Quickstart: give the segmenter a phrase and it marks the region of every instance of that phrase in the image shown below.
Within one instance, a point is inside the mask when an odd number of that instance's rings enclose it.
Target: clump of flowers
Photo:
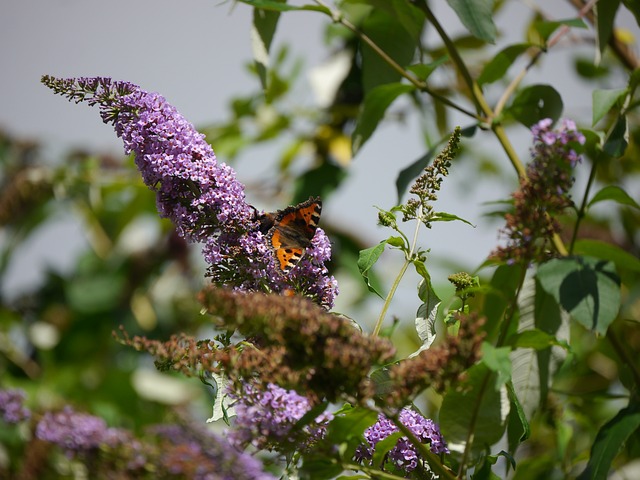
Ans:
[[[24,401],[26,397],[25,392],[19,389],[10,389],[6,390],[0,390],[0,414],[5,423],[14,424],[30,419],[31,414],[30,410],[24,406]]]
[[[68,406],[58,412],[46,412],[36,427],[36,435],[39,439],[59,445],[70,457],[76,452],[97,448],[107,437],[107,426],[103,419],[90,415],[76,412]]]
[[[461,134],[460,127],[456,127],[446,146],[436,157],[431,164],[425,168],[423,173],[416,179],[409,192],[417,197],[411,198],[402,207],[403,217],[403,221],[414,219],[421,221],[427,228],[431,228],[431,222],[434,215],[432,203],[437,200],[437,193],[440,189],[443,180],[449,173],[448,169],[457,152]]]
[[[289,449],[304,450],[325,436],[327,424],[334,418],[331,413],[323,413],[301,428],[297,428],[297,422],[310,411],[313,406],[309,399],[292,390],[287,390],[270,382],[263,391],[248,383],[238,392],[231,392],[231,397],[235,399],[235,410],[237,417],[230,438],[231,442],[239,448],[243,449],[250,444],[259,449],[285,451]]]
[[[531,152],[533,160],[528,166],[526,177],[520,180],[520,189],[512,195],[514,206],[513,212],[505,215],[506,225],[501,232],[507,239],[507,245],[496,250],[492,256],[509,263],[543,261],[548,258],[552,237],[560,231],[560,226],[554,216],[561,214],[566,208],[573,205],[569,193],[574,181],[572,171],[581,158],[576,150],[585,143],[585,137],[578,131],[574,122],[570,120],[563,120],[558,130],[552,130],[552,119],[543,119],[531,128],[534,143]]]
[[[317,303],[331,309],[337,290],[335,279],[329,276],[324,264],[330,257],[330,245],[322,229],[317,229],[315,237],[305,256],[305,261],[286,276],[282,275],[264,235],[260,230],[256,210],[246,202],[244,188],[228,165],[218,162],[212,149],[205,139],[182,115],[159,94],[146,92],[136,85],[103,77],[60,79],[44,75],[42,82],[56,93],[61,94],[72,100],[99,106],[103,121],[114,125],[117,134],[124,141],[125,153],[134,153],[136,164],[146,185],[155,191],[158,210],[161,215],[172,220],[178,233],[190,241],[203,243],[203,256],[210,266],[208,273],[214,283],[247,291],[265,291],[280,292],[292,290],[310,295]]]
[[[437,425],[431,420],[406,407],[399,413],[398,420],[412,432],[421,443],[429,445],[430,451],[436,454],[445,454],[449,451]],[[364,436],[367,443],[359,446],[356,452],[356,461],[363,463],[372,460],[376,444],[399,430],[397,426],[387,417],[380,414],[376,423],[365,430]],[[409,473],[416,469],[421,460],[417,450],[407,437],[402,436],[387,454],[387,460],[400,470]]]

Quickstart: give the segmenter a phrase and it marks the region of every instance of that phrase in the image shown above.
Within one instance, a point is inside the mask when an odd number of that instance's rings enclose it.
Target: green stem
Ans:
[[[407,269],[413,258],[416,246],[417,245],[418,233],[421,223],[420,218],[422,214],[422,206],[420,206],[417,213],[416,226],[411,244],[409,247],[409,252],[405,254],[405,260],[386,297],[381,312],[372,332],[372,336],[375,337],[378,335],[389,307],[392,299]],[[402,236],[406,239],[403,233]]]

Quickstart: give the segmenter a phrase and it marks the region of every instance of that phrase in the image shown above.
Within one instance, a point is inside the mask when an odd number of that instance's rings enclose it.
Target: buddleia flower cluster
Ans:
[[[445,454],[449,451],[437,425],[431,419],[427,419],[417,412],[408,408],[403,408],[397,419],[414,434],[421,443],[429,445],[430,450],[435,454]],[[367,443],[359,446],[356,452],[356,460],[362,463],[371,463],[377,443],[400,430],[388,417],[380,414],[376,423],[365,430],[364,436]],[[388,452],[386,461],[390,462],[399,470],[409,473],[416,469],[421,459],[417,450],[406,436],[399,438],[395,446]]]
[[[218,161],[211,147],[200,133],[171,105],[160,94],[147,92],[134,84],[103,77],[62,79],[44,75],[42,82],[54,91],[76,102],[85,102],[92,106],[98,105],[103,122],[113,125],[117,134],[123,141],[126,154],[133,153],[144,183],[156,193],[157,208],[161,216],[171,219],[178,233],[189,241],[204,243],[203,252],[213,283],[246,291],[303,292],[328,309],[332,306],[337,290],[335,279],[329,276],[324,264],[330,257],[329,241],[322,230],[318,229],[304,261],[286,276],[282,274],[264,235],[260,230],[256,209],[247,203],[243,184],[238,181],[232,168]]]
[[[303,396],[292,390],[287,390],[274,384],[269,383],[263,391],[250,384],[246,383],[240,391],[232,391],[231,396],[235,401],[236,421],[230,435],[231,442],[242,450],[249,444],[259,449],[276,450],[282,452],[289,450],[303,451],[326,435],[326,426],[333,417],[332,413],[323,413],[301,428],[296,428],[297,422],[310,411],[313,406],[307,397]]]
[[[16,458],[12,459],[13,467],[21,467],[20,474],[15,478],[38,478],[55,461],[55,453],[61,452],[68,458],[90,470],[90,478],[181,478],[197,480],[217,479],[234,480],[274,480],[273,475],[264,472],[261,462],[248,454],[242,453],[226,439],[212,433],[199,425],[184,421],[173,424],[164,424],[151,426],[138,436],[126,429],[109,427],[103,419],[67,406],[57,411],[47,411],[40,415],[33,415],[23,404],[26,396],[21,390],[0,390],[0,412],[4,421],[9,424],[25,422],[32,417],[38,417],[37,422],[33,422],[33,439],[25,450],[22,462]],[[4,478],[4,470],[0,467],[0,477]]]
[[[552,129],[552,119],[543,119],[531,128],[533,137],[532,160],[527,167],[526,176],[520,180],[520,187],[513,195],[513,211],[505,215],[506,225],[500,233],[507,238],[507,244],[493,252],[494,257],[508,263],[529,263],[549,259],[552,237],[560,231],[560,226],[555,217],[573,204],[569,192],[574,182],[573,169],[581,159],[577,151],[585,141],[584,135],[578,131],[574,122],[570,120],[563,120],[557,130]]]

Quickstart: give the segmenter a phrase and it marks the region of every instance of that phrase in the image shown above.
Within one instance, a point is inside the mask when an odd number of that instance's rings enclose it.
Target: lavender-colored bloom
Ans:
[[[196,480],[275,480],[273,476],[263,471],[261,461],[245,453],[240,452],[228,441],[215,435],[201,426],[197,425],[156,425],[148,430],[171,443],[171,448],[166,451],[161,460],[162,466],[175,475],[179,475]]]
[[[20,389],[11,389],[7,390],[0,390],[0,414],[6,423],[13,424],[29,419],[31,415],[30,410],[23,405],[26,396],[24,391]]]
[[[309,399],[292,390],[288,390],[273,384],[268,384],[265,390],[259,390],[251,385],[245,385],[242,392],[232,394],[237,400],[235,407],[237,418],[230,436],[230,441],[239,448],[245,448],[249,443],[260,449],[279,450],[295,449],[303,450],[326,435],[326,425],[334,418],[331,413],[323,413],[308,424],[301,430],[293,429],[296,424],[312,407]]]
[[[411,430],[421,443],[429,444],[431,451],[436,454],[450,453],[437,425],[431,420],[410,409],[406,408],[400,412],[399,417],[400,422]],[[377,422],[366,430],[364,434],[367,444],[360,446],[356,451],[356,460],[360,462],[372,459],[376,444],[390,435],[400,430],[390,419],[381,414]],[[388,459],[401,469],[407,472],[413,471],[417,466],[420,458],[415,447],[404,435],[388,453]]]
[[[244,186],[235,177],[235,172],[228,165],[218,162],[211,147],[189,122],[159,94],[146,92],[136,85],[101,77],[69,79],[60,79],[44,76],[42,82],[57,92],[77,102],[85,101],[91,105],[98,105],[104,122],[113,124],[117,133],[123,140],[126,153],[133,153],[145,184],[155,191],[158,211],[173,221],[179,234],[191,241],[203,243],[203,256],[210,266],[208,273],[214,283],[247,291],[260,291],[281,292],[293,289],[309,295],[326,308],[331,308],[337,291],[333,277],[328,277],[324,262],[329,259],[328,242],[322,231],[317,231],[316,239],[305,255],[307,262],[295,268],[285,277],[280,270],[264,235],[260,232],[256,211],[245,199]]]
[[[53,443],[65,450],[67,454],[71,455],[78,452],[92,449],[98,447],[107,437],[107,427],[105,422],[100,418],[87,414],[75,412],[71,407],[67,406],[61,412],[46,412],[36,427],[36,435],[39,439]]]

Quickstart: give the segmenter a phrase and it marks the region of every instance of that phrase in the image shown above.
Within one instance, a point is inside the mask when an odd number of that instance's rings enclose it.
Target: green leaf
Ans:
[[[608,43],[614,28],[614,20],[620,4],[620,0],[609,0],[598,2],[596,6],[597,36],[597,43],[600,55],[602,55]]]
[[[507,110],[514,118],[525,126],[530,127],[542,119],[546,118],[550,118],[555,122],[560,118],[563,108],[563,102],[561,96],[551,85],[533,85],[520,90]]]
[[[496,383],[496,388],[499,388],[511,379],[512,369],[512,364],[509,355],[511,351],[511,347],[501,347],[497,348],[487,342],[483,342],[481,346],[482,358],[483,363],[493,372],[497,374]]]
[[[416,160],[407,167],[401,170],[396,180],[396,188],[398,196],[397,204],[402,203],[402,198],[407,188],[412,181],[419,176],[424,169],[429,165],[442,141],[428,150],[425,154]]]
[[[453,214],[448,213],[444,212],[435,212],[433,218],[432,216],[431,221],[446,221],[444,222],[453,221],[460,221],[469,225],[475,228],[475,225],[468,221],[464,219]]]
[[[268,89],[267,74],[270,62],[269,59],[269,52],[279,18],[281,12],[255,8],[253,12],[253,22],[251,40],[254,60],[256,67],[263,89]]]
[[[67,301],[74,310],[86,314],[108,311],[114,309],[117,304],[121,301],[123,290],[126,285],[125,278],[119,274],[113,274],[103,273],[102,275],[74,277],[66,286],[66,293]]]
[[[446,54],[442,56],[429,64],[415,64],[406,68],[415,74],[417,78],[423,81],[427,80],[430,75],[439,67],[447,62],[449,58]]]
[[[637,25],[640,26],[640,0],[622,0],[622,2],[629,11],[634,15]]]
[[[491,371],[481,362],[468,370],[466,378],[447,391],[444,397],[440,412],[440,428],[450,447],[456,450],[466,444],[470,431],[474,433],[472,451],[477,452],[484,451],[487,447],[499,441],[504,431],[509,410],[509,405],[506,388],[495,389],[496,374]]]
[[[259,9],[281,12],[290,11],[317,11],[325,14],[331,17],[331,10],[327,7],[316,5],[310,5],[294,6],[283,2],[286,0],[238,0],[242,3],[244,3]]]
[[[365,97],[362,109],[358,117],[353,134],[352,149],[354,156],[371,136],[384,116],[387,109],[396,98],[401,95],[415,90],[415,86],[399,83],[393,83],[378,86],[369,91]]]
[[[514,452],[516,446],[529,438],[531,434],[530,426],[524,411],[515,391],[513,384],[509,381],[506,386],[509,400],[511,405],[509,417],[508,432],[510,451]]]
[[[629,196],[625,190],[618,186],[610,185],[599,190],[590,201],[588,205],[589,207],[601,201],[611,200],[623,205],[629,206],[640,210],[640,205],[635,200]]]
[[[509,344],[516,348],[531,348],[535,350],[542,350],[555,345],[567,348],[567,344],[558,340],[555,336],[535,328],[514,335],[510,337]]]
[[[377,421],[378,415],[376,413],[364,408],[346,406],[342,412],[338,412],[330,423],[328,427],[326,439],[329,443],[337,445],[354,438],[358,440],[362,438],[364,430],[371,426]]]
[[[370,282],[369,271],[375,264],[385,249],[386,241],[383,241],[375,246],[360,251],[357,264],[360,272],[367,285],[368,289],[372,292],[383,298],[381,294],[376,290]]]
[[[497,53],[491,61],[487,64],[486,64],[477,80],[480,85],[492,83],[498,80],[503,79],[508,69],[519,56],[530,48],[531,44],[525,43],[509,46]]]
[[[419,297],[423,302],[418,309],[415,321],[416,330],[421,342],[420,348],[408,357],[412,358],[424,350],[429,348],[435,339],[436,334],[435,325],[438,310],[441,300],[434,291],[430,282],[423,278],[419,284],[418,293]]]
[[[589,256],[612,262],[615,264],[618,271],[631,271],[640,273],[640,259],[624,250],[618,246],[598,240],[583,239],[577,241],[574,247],[574,253],[585,256]]]
[[[590,257],[572,257],[552,260],[540,266],[537,273],[537,278],[544,290],[548,293],[577,321],[585,327],[602,335],[606,333],[607,328],[617,315],[620,305],[620,292],[619,279],[616,273],[613,263]]]
[[[628,140],[627,121],[626,116],[620,115],[614,127],[609,134],[603,146],[603,151],[614,158],[618,158],[623,155],[627,147],[628,143],[627,138]]]
[[[619,89],[594,90],[592,94],[592,125],[594,125],[604,117],[618,101],[621,98],[627,93],[628,89],[626,88],[617,88]]]
[[[403,437],[403,433],[399,431],[390,435],[384,439],[376,443],[372,460],[372,465],[383,465],[385,461],[385,458],[390,450],[395,447],[399,439]]]
[[[485,41],[494,45],[497,32],[497,30],[492,17],[494,0],[447,0],[447,2],[452,8],[468,31],[477,38]]]
[[[612,462],[629,437],[640,428],[640,404],[633,403],[618,412],[615,417],[608,422],[600,429],[592,446],[589,461],[585,469],[578,477],[579,480],[605,480],[608,476]]]
[[[545,41],[549,38],[554,31],[560,27],[565,25],[570,27],[577,28],[587,29],[588,27],[582,19],[578,18],[574,18],[572,19],[568,19],[552,21],[545,21],[536,23],[535,26],[536,29]]]

